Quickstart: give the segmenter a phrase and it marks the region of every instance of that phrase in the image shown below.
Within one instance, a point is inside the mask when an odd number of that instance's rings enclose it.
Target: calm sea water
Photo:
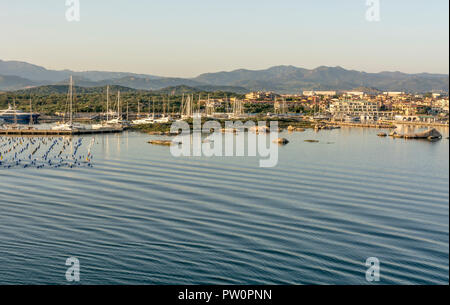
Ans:
[[[131,132],[118,135],[95,136],[94,167],[47,169],[0,169],[0,284],[65,284],[66,259],[75,255],[81,262],[81,284],[367,284],[365,262],[368,257],[377,257],[381,263],[381,284],[449,284],[449,143],[446,138],[436,143],[376,137],[377,130],[352,128],[331,131],[282,134],[292,142],[280,148],[278,167],[261,169],[256,158],[175,158],[170,155],[169,148],[147,144],[151,136]],[[305,143],[309,139],[317,139],[319,143]],[[444,136],[448,138],[448,129],[442,129]]]

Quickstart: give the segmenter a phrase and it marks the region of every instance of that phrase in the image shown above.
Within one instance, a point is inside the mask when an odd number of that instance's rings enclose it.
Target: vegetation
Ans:
[[[137,90],[125,87],[117,86],[110,86],[110,93],[111,109],[116,109],[117,91],[121,90],[121,101],[122,111],[125,112],[127,105],[130,112],[137,112],[139,102],[141,113],[149,112],[153,112],[153,101],[155,101],[155,113],[163,112],[163,105],[170,105],[169,112],[179,112],[183,94],[194,94],[197,101],[199,95],[205,98],[209,95],[213,99],[226,98],[243,98],[243,95],[229,92],[212,92],[200,91],[189,87],[177,88],[169,88],[159,91],[151,91]],[[48,115],[53,115],[58,112],[64,112],[67,101],[67,97],[68,85],[53,85],[51,86],[43,86],[31,89],[12,92],[8,92],[0,93],[0,109],[4,109],[15,101],[17,109],[29,111],[29,100],[32,99],[33,111]],[[74,106],[75,111],[87,113],[97,112],[97,113],[106,111],[106,87],[97,87],[93,88],[79,87],[74,88],[76,102]]]

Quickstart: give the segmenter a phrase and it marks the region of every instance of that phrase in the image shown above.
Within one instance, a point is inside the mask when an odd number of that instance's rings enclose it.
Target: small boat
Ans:
[[[57,125],[52,127],[52,130],[59,131],[65,131],[80,130],[84,130],[88,128],[84,125],[77,123],[69,123],[59,122],[61,123],[57,123]]]
[[[155,123],[163,124],[171,122],[173,120],[169,117],[171,116],[164,116],[160,118],[154,120],[154,124]]]
[[[171,140],[151,140],[147,143],[155,145],[162,145],[169,146],[178,144],[182,144],[178,142],[178,143]]]
[[[147,118],[134,120],[130,123],[133,125],[139,125],[154,124],[155,122],[155,120],[153,118],[149,117]]]

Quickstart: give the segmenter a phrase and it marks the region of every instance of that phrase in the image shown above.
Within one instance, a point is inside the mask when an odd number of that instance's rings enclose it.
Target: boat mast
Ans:
[[[153,112],[152,117],[154,120],[155,116],[155,97],[153,97]]]
[[[167,111],[169,117],[170,115],[170,95],[168,95],[167,102]]]
[[[118,116],[117,117],[119,121],[120,119],[120,91],[118,91]]]
[[[184,92],[182,95],[182,98],[180,106],[180,117],[182,117],[183,113],[184,99]]]
[[[69,91],[70,105],[69,112],[70,110],[69,117],[69,124],[72,125],[73,121],[73,79],[71,75],[70,77],[70,86]]]
[[[166,115],[166,107],[165,109],[166,105],[166,102],[163,96],[163,117],[167,116]]]
[[[32,100],[30,95],[30,101],[29,99],[30,105],[30,120],[29,125],[33,125],[34,123],[33,117],[32,104]]]
[[[106,119],[108,122],[109,118],[109,110],[110,112],[109,107],[109,84],[107,87],[107,100]]]
[[[13,100],[14,117],[14,125],[17,125],[17,117],[16,108],[15,97]]]

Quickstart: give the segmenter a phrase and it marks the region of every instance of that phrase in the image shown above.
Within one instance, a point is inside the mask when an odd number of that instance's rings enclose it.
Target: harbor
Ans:
[[[42,135],[51,136],[62,135],[66,136],[83,135],[101,134],[108,133],[119,133],[124,131],[125,127],[110,127],[112,128],[90,129],[77,129],[65,130],[43,129],[38,129],[34,128],[30,129],[0,129],[0,135],[19,135],[38,136]]]

